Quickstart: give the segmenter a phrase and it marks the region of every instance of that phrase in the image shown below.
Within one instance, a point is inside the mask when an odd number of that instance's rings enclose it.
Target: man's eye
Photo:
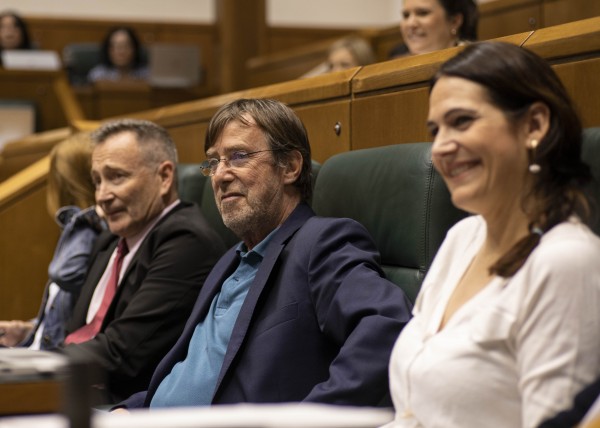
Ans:
[[[247,159],[248,155],[246,152],[233,152],[229,158],[230,161],[236,161],[243,160]]]

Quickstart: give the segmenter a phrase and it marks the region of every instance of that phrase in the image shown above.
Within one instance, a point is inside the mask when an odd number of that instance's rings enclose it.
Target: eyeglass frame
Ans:
[[[288,151],[282,148],[278,148],[276,149],[269,149],[259,150],[252,152],[245,152],[241,150],[234,151],[229,157],[217,158],[211,158],[206,160],[201,163],[200,168],[203,175],[207,177],[211,177],[215,175],[217,169],[220,162],[224,162],[227,167],[231,168],[240,168],[245,165],[232,165],[231,162],[233,156],[239,156],[239,158],[232,160],[235,162],[240,162],[244,163],[250,159],[251,159],[253,155],[264,152],[271,152]]]

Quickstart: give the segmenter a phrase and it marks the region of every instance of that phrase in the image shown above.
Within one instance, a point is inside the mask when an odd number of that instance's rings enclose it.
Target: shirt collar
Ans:
[[[263,259],[267,248],[269,244],[279,227],[277,227],[272,231],[250,251],[247,250],[247,247],[243,241],[239,243],[236,249],[237,254],[242,258],[247,256],[248,254],[253,252],[258,254]]]
[[[126,239],[127,244],[130,252],[134,252],[141,243],[146,236],[162,218],[170,212],[174,208],[180,203],[179,198],[171,204],[163,209],[159,215],[152,221],[149,224],[143,231],[136,235],[132,237]]]

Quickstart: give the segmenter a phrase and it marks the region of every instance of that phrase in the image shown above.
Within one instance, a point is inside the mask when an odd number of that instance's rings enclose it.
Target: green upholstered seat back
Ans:
[[[600,128],[585,128],[583,135],[582,158],[590,167],[594,178],[588,187],[589,194],[592,205],[592,216],[590,224],[593,231],[598,235],[600,235]]]
[[[431,143],[411,143],[359,150],[339,154],[329,159],[323,164],[319,173],[313,197],[313,207],[319,216],[348,217],[361,222],[370,232],[381,254],[381,263],[389,279],[400,286],[413,301],[435,254],[450,227],[467,214],[452,205],[449,193],[442,179],[433,168],[430,157]]]
[[[200,164],[193,163],[189,164],[180,163],[178,166],[178,188],[181,200],[196,203],[201,209],[206,219],[223,240],[226,246],[230,247],[240,240],[224,225],[215,203],[214,196],[211,185],[211,180],[203,175],[200,168]]]

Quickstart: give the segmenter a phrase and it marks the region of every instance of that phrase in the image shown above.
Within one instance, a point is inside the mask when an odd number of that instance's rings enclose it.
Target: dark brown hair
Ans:
[[[491,103],[503,111],[508,120],[515,123],[526,114],[533,102],[541,102],[550,109],[550,122],[548,131],[535,150],[532,161],[541,166],[540,172],[534,175],[532,188],[524,197],[522,205],[528,217],[531,233],[516,244],[490,268],[490,272],[505,277],[512,276],[524,263],[528,256],[539,243],[540,235],[574,214],[585,220],[589,215],[589,203],[583,188],[591,179],[590,167],[581,160],[582,126],[568,93],[556,74],[546,61],[528,50],[511,44],[500,42],[480,42],[469,45],[460,53],[443,64],[431,81],[431,89],[441,77],[448,76],[463,78],[483,86]],[[535,204],[525,203],[534,200]]]
[[[144,65],[144,60],[142,50],[142,46],[136,33],[131,27],[123,26],[119,26],[109,29],[102,42],[101,49],[101,62],[108,67],[115,67],[110,56],[110,48],[111,40],[114,34],[121,31],[126,33],[131,42],[133,51],[133,55],[131,67],[132,69],[136,69]]]
[[[21,33],[21,44],[16,49],[22,49],[26,50],[28,49],[32,49],[32,45],[29,33],[27,24],[16,12],[10,11],[5,11],[0,13],[0,20],[5,17],[9,16],[13,18],[17,27],[18,27]],[[0,51],[2,48],[0,46]]]
[[[473,41],[477,40],[478,12],[477,6],[474,0],[437,0],[444,9],[448,18],[456,15],[461,14],[463,18],[463,22],[459,29],[458,34],[460,40]]]

